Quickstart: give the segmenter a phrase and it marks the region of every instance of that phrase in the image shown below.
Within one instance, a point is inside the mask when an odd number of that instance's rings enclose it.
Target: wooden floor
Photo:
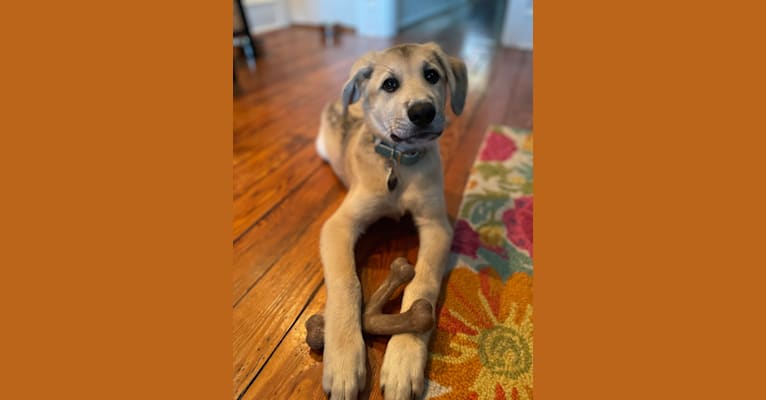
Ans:
[[[500,123],[523,128],[532,128],[532,53],[495,47],[496,13],[482,8],[457,10],[426,21],[390,40],[364,38],[344,33],[334,46],[324,46],[316,29],[291,27],[261,36],[264,53],[253,72],[242,65],[238,68],[240,86],[234,101],[233,150],[234,154],[233,235],[233,399],[301,399],[324,398],[321,386],[322,355],[311,353],[305,343],[304,321],[324,308],[326,296],[318,253],[318,238],[321,225],[338,206],[346,191],[313,150],[322,105],[338,96],[354,59],[371,49],[380,49],[395,43],[436,40],[448,53],[462,57],[468,66],[470,87],[465,111],[460,117],[450,116],[451,122],[441,140],[449,218],[454,219],[468,174],[483,135],[489,124]],[[410,219],[397,223],[385,219],[372,226],[358,243],[356,262],[366,299],[384,278],[393,259],[404,254],[413,264],[416,259],[418,240]],[[366,336],[368,351],[368,383],[362,398],[380,399],[378,375],[387,339]],[[386,311],[396,311],[399,305],[393,304]]]

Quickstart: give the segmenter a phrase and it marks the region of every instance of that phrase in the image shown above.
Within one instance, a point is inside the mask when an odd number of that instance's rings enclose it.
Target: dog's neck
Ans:
[[[380,144],[384,144],[385,146],[393,148],[398,151],[407,152],[420,152],[424,153],[434,147],[436,143],[436,140],[421,143],[413,144],[402,142],[397,143],[390,140],[383,140],[380,136],[370,133],[370,140],[374,147]]]
[[[386,184],[389,192],[394,191],[398,184],[399,178],[397,173],[398,165],[409,166],[414,165],[420,161],[426,153],[426,147],[420,147],[408,150],[400,148],[394,144],[383,140],[375,135],[372,135],[371,139],[376,153],[385,159],[386,171],[387,171],[386,180]]]
[[[425,155],[427,151],[430,151],[429,147],[435,147],[434,142],[428,142],[420,145],[416,145],[403,143],[394,143],[382,139],[376,135],[371,135],[371,142],[374,147],[375,152],[382,157],[388,160],[395,162],[395,165],[403,165],[407,166],[416,164]]]
[[[388,167],[394,168],[398,165],[403,165],[407,166],[416,164],[425,154],[425,150],[412,150],[408,151],[400,150],[393,146],[388,145],[384,142],[380,142],[375,145],[375,152],[390,162]]]

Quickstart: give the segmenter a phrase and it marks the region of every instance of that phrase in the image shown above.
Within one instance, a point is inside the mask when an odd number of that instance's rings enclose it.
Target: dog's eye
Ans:
[[[424,71],[424,77],[429,83],[434,84],[438,82],[440,78],[439,74],[436,70],[432,69],[428,69]]]
[[[386,91],[389,92],[393,92],[397,90],[399,86],[399,83],[397,79],[393,78],[387,78],[382,84],[381,88]]]

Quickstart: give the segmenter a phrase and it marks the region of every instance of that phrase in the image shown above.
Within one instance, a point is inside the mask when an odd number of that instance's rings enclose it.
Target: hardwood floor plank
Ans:
[[[311,351],[305,343],[305,322],[312,315],[322,311],[326,302],[326,293],[323,285],[313,300],[299,317],[269,361],[241,398],[245,400],[276,399],[294,398],[299,399],[326,399],[321,385],[322,375],[322,356]],[[235,393],[235,397],[240,394]]]
[[[529,52],[525,52],[523,65],[522,65],[516,80],[513,85],[516,88],[512,92],[505,115],[504,124],[514,127],[528,129],[532,129],[533,101],[533,55]]]
[[[318,254],[318,235],[306,235],[305,247],[296,245],[282,257],[280,268],[271,268],[263,276],[235,307],[233,311],[233,336],[234,370],[233,380],[235,393],[242,393],[268,358],[289,328],[294,322],[310,297],[322,283],[322,274]]]
[[[235,305],[260,277],[279,260],[282,265],[280,258],[290,248],[305,241],[304,237],[308,235],[318,236],[320,224],[340,205],[345,189],[326,165],[320,168],[308,178],[307,185],[288,198],[258,223],[234,244],[233,287],[233,300]],[[306,252],[317,250],[305,248]]]
[[[300,135],[289,135],[279,136],[270,143],[257,147],[241,150],[234,158],[234,164],[233,169],[235,178],[234,182],[233,195],[234,199],[238,198],[246,192],[248,187],[256,184],[260,179],[273,174],[296,153],[300,150],[313,145],[313,141]]]
[[[301,80],[280,82],[272,84],[251,96],[245,96],[236,103],[234,118],[234,129],[237,134],[235,138],[254,130],[262,128],[269,123],[300,115],[297,111],[301,111],[300,106],[307,101],[319,99],[325,101],[329,98],[339,97],[342,86],[346,79],[355,58],[354,55],[341,59],[329,66],[319,67],[314,71],[305,75]]]
[[[244,187],[241,195],[234,200],[233,238],[238,238],[253,224],[255,223],[281,200],[295,190],[309,178],[307,177],[323,163],[312,146],[304,146],[286,162],[271,174],[260,180],[255,184]]]
[[[363,38],[350,34],[340,34],[338,45],[329,45],[319,40],[319,36],[316,30],[303,28],[288,28],[283,30],[287,32],[274,32],[275,37],[279,37],[291,31],[305,30],[304,35],[290,40],[288,46],[281,42],[275,44],[273,36],[264,41],[267,55],[262,59],[254,73],[245,68],[240,70],[246,77],[252,79],[246,79],[243,86],[251,100],[257,99],[272,95],[273,92],[263,90],[277,83],[283,83],[287,81],[295,81],[295,77],[301,77],[301,82],[307,74],[315,71],[317,67],[335,65],[337,61],[357,58],[370,49],[387,47],[392,41],[385,39]]]

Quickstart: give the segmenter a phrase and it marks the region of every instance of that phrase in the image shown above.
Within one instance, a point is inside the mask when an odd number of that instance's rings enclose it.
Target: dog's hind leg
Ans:
[[[319,131],[315,143],[317,152],[320,158],[325,161],[329,163],[329,157],[326,144],[325,145],[326,135],[325,131],[326,129],[326,124],[324,116],[321,119]]]
[[[344,161],[343,156],[345,152],[344,147],[347,143],[353,123],[351,117],[342,115],[342,108],[339,102],[334,102],[325,106],[321,116],[321,120],[319,130],[315,144],[317,152],[321,159],[329,163],[338,177],[348,186],[348,182],[346,178]]]

